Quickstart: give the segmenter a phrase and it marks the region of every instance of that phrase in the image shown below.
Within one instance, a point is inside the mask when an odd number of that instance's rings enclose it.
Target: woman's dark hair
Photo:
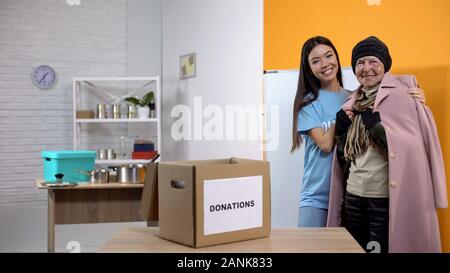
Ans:
[[[304,43],[301,54],[300,67],[297,90],[294,102],[293,109],[292,143],[291,152],[293,152],[300,147],[301,141],[301,136],[299,135],[297,130],[298,114],[302,108],[316,100],[319,94],[320,82],[314,75],[310,67],[309,61],[308,59],[309,55],[314,48],[319,45],[326,45],[332,48],[337,59],[338,65],[338,69],[337,78],[340,86],[343,86],[342,77],[342,73],[338,54],[336,48],[328,38],[320,36],[316,36],[309,39]]]

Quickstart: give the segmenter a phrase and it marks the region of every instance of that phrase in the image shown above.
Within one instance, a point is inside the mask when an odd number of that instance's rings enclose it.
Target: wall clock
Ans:
[[[41,89],[49,89],[53,87],[56,83],[57,78],[56,73],[54,69],[48,65],[40,65],[32,69],[32,78],[33,84],[37,87]]]

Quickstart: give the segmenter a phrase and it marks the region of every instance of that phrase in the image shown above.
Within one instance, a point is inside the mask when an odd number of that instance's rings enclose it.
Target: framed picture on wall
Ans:
[[[196,53],[189,53],[191,54],[187,54],[180,57],[180,79],[184,79],[194,77],[196,76]]]

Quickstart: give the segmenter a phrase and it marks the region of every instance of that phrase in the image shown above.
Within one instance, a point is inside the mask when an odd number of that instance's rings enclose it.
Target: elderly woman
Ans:
[[[379,245],[381,252],[440,252],[441,248],[438,221],[436,208],[447,208],[446,182],[441,150],[434,120],[430,108],[407,95],[407,88],[417,86],[415,76],[394,76],[388,72],[392,63],[387,46],[376,37],[372,36],[359,42],[352,51],[352,68],[361,85],[336,115],[336,154],[333,165],[327,226],[343,225],[364,249]]]

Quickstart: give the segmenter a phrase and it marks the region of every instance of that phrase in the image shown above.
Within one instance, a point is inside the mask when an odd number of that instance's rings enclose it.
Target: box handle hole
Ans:
[[[172,180],[171,183],[171,187],[177,189],[184,189],[186,187],[186,183],[184,181]]]

